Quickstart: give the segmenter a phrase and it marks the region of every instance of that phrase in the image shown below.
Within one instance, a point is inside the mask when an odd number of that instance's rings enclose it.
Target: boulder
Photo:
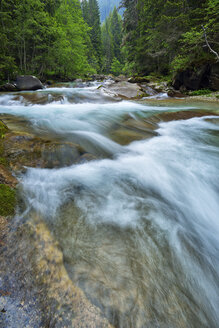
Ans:
[[[150,82],[148,78],[144,77],[132,77],[128,79],[128,82],[131,83],[142,83],[146,82],[146,83]]]
[[[43,85],[39,79],[34,76],[28,75],[24,75],[26,76],[18,76],[15,83],[16,86],[19,91],[26,90],[36,90],[45,88],[43,86]]]
[[[168,91],[168,87],[167,82],[151,82],[147,84],[147,85],[158,93],[162,92],[166,92]]]
[[[114,83],[108,85],[104,85],[101,89],[106,93],[111,96],[119,97],[125,99],[137,99],[141,98],[145,96],[145,93],[139,85],[135,83],[131,83],[124,81],[120,82]]]
[[[204,88],[211,88],[215,90],[219,90],[218,86],[219,80],[219,75],[217,66],[207,64],[207,65],[200,66],[199,68],[189,68],[183,71],[178,72],[175,76],[173,80],[173,87],[178,90],[183,87],[187,89],[188,90],[198,90]]]
[[[180,91],[176,90],[172,88],[169,88],[168,92],[167,93],[169,97],[174,97],[181,98],[186,96],[180,92],[182,91]]]
[[[219,89],[219,63],[215,63],[215,64],[211,66],[211,70],[209,80],[209,85],[210,89],[215,90],[213,91],[218,91]]]
[[[98,74],[94,74],[91,76],[92,80],[96,81],[95,80],[99,81],[103,81],[106,77],[105,75]]]
[[[7,83],[5,84],[0,86],[0,91],[6,92],[10,92],[17,91],[17,87],[13,84],[11,83]]]
[[[158,94],[158,92],[150,86],[147,84],[142,84],[140,85],[143,91],[149,96],[156,96],[154,95]]]

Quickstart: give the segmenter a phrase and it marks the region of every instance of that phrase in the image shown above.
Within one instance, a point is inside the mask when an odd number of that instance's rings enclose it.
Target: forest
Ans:
[[[181,70],[191,67],[197,67],[201,65],[215,63],[217,59],[219,50],[219,4],[218,0],[180,0],[176,1],[170,0],[123,0],[112,9],[106,2],[94,0],[31,0],[0,0],[0,19],[1,23],[0,44],[0,80],[4,81],[12,79],[19,74],[34,74],[43,79],[72,79],[91,75],[95,73],[132,76],[137,75],[143,76],[147,75],[170,76]],[[112,10],[101,25],[99,4],[103,13]],[[119,13],[122,7],[123,18]]]

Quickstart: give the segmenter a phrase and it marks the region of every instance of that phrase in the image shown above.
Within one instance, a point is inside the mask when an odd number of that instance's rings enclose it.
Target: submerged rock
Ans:
[[[45,88],[43,86],[43,85],[39,79],[34,76],[29,75],[25,75],[23,76],[18,76],[15,83],[16,86],[19,91],[28,90],[36,90]]]
[[[150,121],[143,119],[134,119],[129,117],[129,118],[124,120],[121,124],[119,124],[117,129],[112,132],[111,135],[112,139],[122,145],[126,145],[132,142],[133,141],[145,139],[153,137],[158,135],[158,133],[154,130],[159,127],[158,126],[155,122],[155,124],[150,122]]]
[[[29,217],[28,222],[14,229],[12,233],[5,237],[4,242],[8,244],[0,255],[1,265],[0,269],[4,290],[0,292],[0,309],[4,315],[0,316],[0,327],[14,327],[15,322],[17,327],[35,328],[46,327],[53,327],[60,328],[64,327],[85,328],[113,328],[99,308],[90,301],[82,290],[72,282],[65,267],[63,259],[63,254],[57,242],[42,219],[37,215]],[[0,219],[0,228],[7,223]],[[0,230],[0,236],[4,234]]]
[[[22,171],[25,166],[44,168],[57,168],[71,165],[77,162],[83,152],[79,145],[69,142],[65,142],[53,141],[40,138],[34,136],[30,134],[16,133],[10,132],[7,137],[4,141],[5,152],[5,156],[11,168],[15,171]]]

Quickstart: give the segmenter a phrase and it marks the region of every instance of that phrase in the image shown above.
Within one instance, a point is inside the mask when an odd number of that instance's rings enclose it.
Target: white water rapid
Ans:
[[[33,212],[41,215],[58,242],[63,253],[65,266],[72,281],[82,289],[90,300],[101,309],[105,316],[116,328],[138,328],[149,327],[174,328],[178,327],[193,328],[218,328],[219,319],[219,118],[210,112],[206,116],[159,122],[156,136],[122,145],[111,138],[111,130],[126,117],[137,119],[149,119],[155,115],[166,112],[171,113],[181,111],[199,111],[200,105],[184,103],[183,100],[174,103],[142,104],[126,101],[115,101],[104,96],[95,86],[82,88],[53,88],[37,92],[39,96],[47,95],[49,100],[44,104],[35,104],[22,98],[22,92],[16,100],[14,95],[1,95],[0,100],[0,113],[21,117],[27,120],[36,135],[49,135],[53,138],[79,143],[85,150],[97,156],[94,160],[56,169],[29,168],[20,178],[19,192],[25,204],[25,211],[17,215],[17,220],[28,219]],[[210,110],[211,106],[202,105],[202,109]],[[61,99],[56,99],[54,95],[62,95]]]

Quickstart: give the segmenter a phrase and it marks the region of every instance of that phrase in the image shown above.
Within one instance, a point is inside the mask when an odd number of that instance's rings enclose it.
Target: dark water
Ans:
[[[159,327],[163,328],[188,327],[218,327],[219,315],[219,119],[210,112],[206,116],[166,122],[160,122],[156,130],[157,136],[133,142],[124,147],[110,138],[112,129],[127,116],[134,120],[149,119],[158,113],[182,111],[198,111],[200,106],[182,102],[147,105],[124,101],[116,102],[107,98],[93,86],[89,88],[75,88],[53,89],[39,92],[39,97],[49,93],[54,99],[54,94],[61,94],[63,98],[42,104],[35,104],[20,98],[16,100],[10,95],[0,97],[0,112],[25,118],[37,134],[48,134],[79,143],[88,151],[98,156],[96,160],[58,169],[43,169],[29,168],[21,180],[20,190],[25,204],[25,218],[31,217],[32,213],[38,213],[42,218],[58,243],[64,257],[64,265],[72,281],[83,290],[90,301],[100,308],[105,317],[116,327],[124,328]],[[19,214],[16,219],[21,221],[24,214]],[[203,109],[210,110],[211,106],[203,105]]]

